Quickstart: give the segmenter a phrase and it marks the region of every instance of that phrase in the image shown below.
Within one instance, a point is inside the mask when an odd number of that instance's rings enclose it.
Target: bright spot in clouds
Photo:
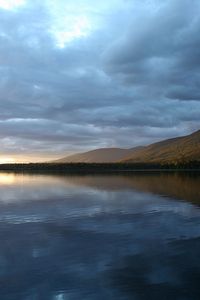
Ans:
[[[0,0],[0,8],[7,9],[9,10],[14,8],[18,6],[24,5],[25,4],[25,0]]]
[[[56,40],[56,43],[59,48],[64,48],[66,44],[78,38],[86,37],[89,33],[91,30],[91,25],[89,19],[85,16],[78,16],[74,17],[70,17],[66,18],[65,22],[63,22],[62,26],[56,27],[56,28],[52,30],[52,32]]]
[[[15,163],[16,162],[14,158],[12,157],[3,157],[5,156],[2,157],[1,155],[0,160],[0,164],[13,163]]]

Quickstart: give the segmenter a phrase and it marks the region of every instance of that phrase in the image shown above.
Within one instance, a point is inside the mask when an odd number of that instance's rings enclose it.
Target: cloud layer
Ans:
[[[200,127],[200,59],[199,55],[200,41],[199,33],[200,25],[199,0],[135,1],[124,0],[102,1],[96,5],[92,0],[80,1],[56,1],[47,0],[43,2],[28,0],[6,8],[0,4],[0,121],[1,154],[27,154],[34,153],[41,156],[47,153],[59,156],[69,152],[86,150],[93,148],[111,146],[130,147],[140,144],[145,144],[165,138],[189,133]]]

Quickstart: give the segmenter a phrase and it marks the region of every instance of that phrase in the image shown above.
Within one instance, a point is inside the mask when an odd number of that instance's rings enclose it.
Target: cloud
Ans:
[[[158,8],[149,12],[145,10],[133,20],[131,25],[123,36],[116,40],[104,54],[105,64],[105,70],[113,75],[118,75],[124,83],[134,86],[143,86],[148,88],[161,98],[162,97],[181,100],[200,100],[198,89],[200,61],[198,51],[200,44],[200,39],[198,33],[200,26],[200,16],[196,13],[200,7],[199,1],[194,0],[192,2],[187,0],[179,1],[181,0],[171,1],[162,2],[162,5]]]
[[[200,18],[198,13],[199,5],[198,0],[189,0],[145,1],[102,1],[94,5],[94,1],[69,1],[67,5],[65,1],[47,1],[42,2],[29,0],[15,9],[3,9],[0,5],[0,134],[2,141],[2,152],[25,153],[51,153],[54,148],[59,156],[69,152],[86,150],[91,148],[111,146],[129,147],[140,144],[146,144],[160,139],[188,133],[199,127],[200,123],[199,65],[200,66],[198,51],[200,44],[199,32]],[[87,20],[87,31],[80,25],[81,20]],[[79,28],[79,34],[73,34],[75,28]],[[58,42],[63,33],[63,39]]]

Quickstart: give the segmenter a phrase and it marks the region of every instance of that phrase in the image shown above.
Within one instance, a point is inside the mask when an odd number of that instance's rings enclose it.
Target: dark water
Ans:
[[[139,173],[134,175],[90,176],[40,176],[5,174],[0,173],[0,300],[79,300],[90,299],[101,300],[114,299],[193,300],[200,299],[200,176],[196,174],[152,173]]]

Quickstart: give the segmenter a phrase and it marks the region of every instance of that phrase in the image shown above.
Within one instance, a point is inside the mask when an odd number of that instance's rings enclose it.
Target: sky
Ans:
[[[164,139],[188,134],[200,128],[200,0],[194,0],[42,0],[0,0],[0,137],[1,141],[0,162],[41,161],[102,147],[119,147],[126,148],[149,144]]]

